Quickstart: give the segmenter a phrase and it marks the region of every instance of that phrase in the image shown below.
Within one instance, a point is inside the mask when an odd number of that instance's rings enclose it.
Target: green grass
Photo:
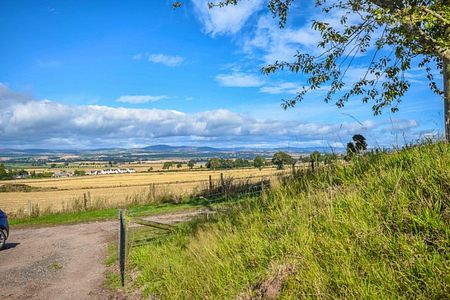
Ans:
[[[70,224],[86,222],[108,220],[118,218],[118,208],[107,208],[105,209],[100,209],[72,212],[58,213],[34,217],[30,217],[17,219],[10,219],[9,222],[11,227],[15,228],[20,227],[42,225],[41,226]],[[152,204],[129,206],[126,211],[134,216],[140,216],[149,215],[172,212],[183,210],[198,208],[202,206],[187,203],[185,204],[175,204],[168,203],[164,204]]]
[[[450,145],[439,143],[434,145],[423,145],[390,154],[383,153],[359,158],[347,166],[337,166],[314,173],[304,173],[262,197],[248,199],[240,204],[229,214],[218,216],[212,221],[181,225],[173,234],[154,239],[141,246],[133,246],[129,258],[133,268],[133,287],[142,290],[145,297],[152,295],[164,299],[249,299],[253,297],[291,299],[315,298],[382,299],[446,299],[450,293]]]

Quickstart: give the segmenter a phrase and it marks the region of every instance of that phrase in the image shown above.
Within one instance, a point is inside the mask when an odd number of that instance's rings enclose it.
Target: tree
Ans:
[[[324,98],[326,102],[334,101],[338,107],[343,107],[350,98],[358,97],[365,103],[371,102],[374,115],[380,114],[385,108],[390,108],[392,112],[396,112],[400,101],[411,85],[404,73],[416,67],[425,69],[431,90],[444,98],[445,140],[450,142],[450,1],[444,0],[316,0],[314,4],[326,14],[332,11],[339,11],[340,21],[327,23],[319,20],[313,21],[312,28],[320,33],[321,39],[317,46],[321,51],[319,55],[298,51],[293,61],[278,61],[263,68],[263,73],[267,74],[286,69],[292,72],[306,74],[308,83],[292,98],[283,101],[283,108],[293,107],[302,100],[307,92],[328,87],[328,92]],[[274,17],[278,17],[280,28],[285,27],[292,0],[267,0],[267,5]],[[354,82],[344,82],[344,77],[352,64],[358,62],[358,68],[362,65],[357,56],[368,54],[370,59],[365,65],[366,71]],[[435,80],[432,71],[435,65],[442,72],[444,84],[441,90]],[[224,0],[214,4],[209,4],[210,8],[239,4],[243,0]],[[182,4],[177,0],[174,9]]]
[[[86,171],[84,170],[75,170],[74,172],[74,176],[82,176],[86,175]]]
[[[288,154],[284,152],[280,151],[276,153],[275,153],[272,158],[272,163],[278,167],[276,168],[280,170],[285,168],[283,167],[286,165],[291,165],[295,163],[295,160]]]
[[[210,159],[209,159],[206,165],[206,167],[213,170],[218,169],[221,165],[221,160],[218,158],[212,158]]]
[[[352,138],[355,143],[355,148],[358,153],[360,153],[367,150],[367,146],[366,139],[363,135],[357,134],[352,137]]]
[[[260,156],[256,156],[253,162],[253,166],[259,169],[260,171],[264,167],[266,162],[264,158]]]
[[[182,163],[180,162],[178,162],[176,166],[177,168],[181,168],[182,167]]]
[[[171,166],[172,168],[173,164],[172,162],[164,162],[162,169],[166,170],[167,168],[167,170],[170,169]]]
[[[195,165],[195,161],[194,160],[190,160],[187,164],[190,169],[192,169]]]
[[[367,145],[366,140],[364,136],[359,134],[357,134],[352,137],[353,142],[349,142],[346,149],[347,153],[347,158],[350,158],[357,154],[360,154],[367,150]]]

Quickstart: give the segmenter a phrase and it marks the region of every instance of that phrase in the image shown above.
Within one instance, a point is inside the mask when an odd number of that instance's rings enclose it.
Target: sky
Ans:
[[[184,0],[181,8],[174,10],[168,0],[143,1],[31,0],[0,0],[0,148],[88,149],[110,147],[132,148],[158,144],[227,147],[340,147],[350,141],[353,134],[364,134],[370,146],[394,146],[441,134],[443,130],[443,100],[429,90],[423,70],[414,67],[407,75],[413,85],[399,106],[400,112],[393,114],[386,109],[381,116],[373,116],[370,104],[363,104],[360,99],[351,99],[343,109],[323,102],[324,91],[311,92],[297,107],[286,110],[281,109],[282,99],[293,97],[305,83],[304,75],[283,72],[266,76],[261,73],[261,67],[279,60],[292,61],[296,50],[316,54],[319,35],[310,28],[312,19],[336,21],[339,13],[324,15],[305,1],[293,2],[286,28],[280,30],[262,0],[243,0],[239,6],[208,9],[206,0]],[[363,73],[369,57],[360,56],[345,76],[349,83]]]

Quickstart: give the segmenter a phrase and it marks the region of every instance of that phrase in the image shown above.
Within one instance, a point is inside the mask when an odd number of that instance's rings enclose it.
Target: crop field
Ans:
[[[290,170],[280,171],[270,167],[260,170],[255,168],[224,170],[215,171],[204,169],[173,171],[160,171],[125,174],[100,175],[58,178],[10,180],[6,181],[0,181],[0,185],[26,185],[28,191],[6,191],[0,192],[0,208],[11,214],[28,214],[32,209],[49,212],[53,212],[76,209],[83,205],[86,197],[88,206],[103,207],[146,201],[165,195],[166,196],[181,197],[192,193],[197,190],[207,189],[209,185],[209,175],[216,185],[220,180],[220,174],[223,173],[224,177],[242,181],[246,180],[255,181],[280,175]]]

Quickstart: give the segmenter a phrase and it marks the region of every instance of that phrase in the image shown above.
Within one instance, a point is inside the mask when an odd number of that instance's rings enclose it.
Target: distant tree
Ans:
[[[284,152],[280,151],[273,155],[272,162],[275,166],[276,165],[278,170],[284,169],[284,166],[287,165],[293,165],[295,162],[295,160],[288,154]]]
[[[353,142],[349,142],[347,145],[347,154],[346,159],[348,159],[352,157],[357,154],[360,154],[367,150],[367,145],[366,140],[364,136],[360,134],[357,134],[352,137]]]
[[[176,166],[177,168],[181,168],[182,167],[182,163],[180,162],[178,162]]]
[[[4,165],[5,164],[0,164],[0,179],[12,179],[9,177],[11,177],[9,173],[7,171]]]
[[[195,165],[195,161],[194,160],[190,160],[187,164],[190,169],[192,169]]]
[[[260,156],[256,156],[253,162],[254,167],[258,168],[260,171],[265,166],[266,162],[264,158]]]
[[[74,176],[84,176],[86,173],[86,171],[84,170],[75,170],[74,172]]]
[[[221,160],[218,158],[211,158],[211,160],[210,158],[206,164],[206,167],[213,170],[220,168],[221,164]]]
[[[153,169],[153,167],[150,167],[148,170],[148,172],[152,171]]]
[[[352,137],[352,138],[355,143],[355,147],[357,152],[360,153],[367,150],[367,146],[366,139],[363,135],[357,134]]]
[[[172,162],[165,162],[163,165],[162,169],[166,170],[167,168],[167,170],[170,169],[171,166],[172,168],[173,164]]]

